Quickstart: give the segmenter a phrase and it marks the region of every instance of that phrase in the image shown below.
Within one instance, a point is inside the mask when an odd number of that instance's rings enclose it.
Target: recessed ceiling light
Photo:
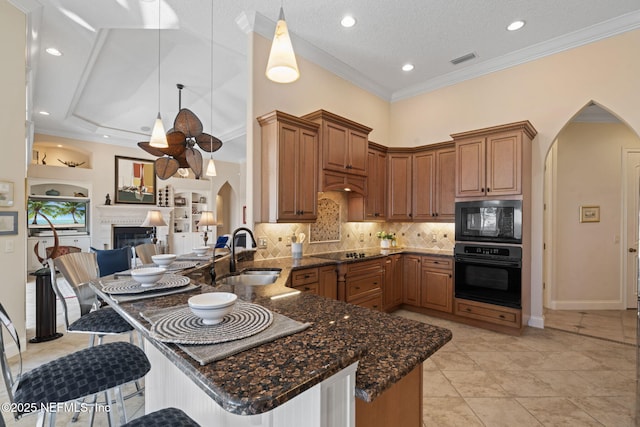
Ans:
[[[356,21],[354,17],[350,15],[347,15],[343,17],[341,21],[341,25],[346,28],[348,28],[353,27],[356,23]]]
[[[412,71],[414,69],[414,65],[409,63],[406,64],[402,66],[402,68],[403,71]]]
[[[525,25],[525,21],[521,20],[517,20],[511,23],[506,27],[508,31],[516,31],[524,27]]]
[[[49,48],[47,48],[46,51],[47,53],[53,56],[62,56],[62,52],[55,48],[51,47]]]
[[[62,144],[58,144],[56,145],[58,148],[62,148],[64,146]]]
[[[109,137],[109,135],[103,135],[103,137],[108,139]]]
[[[50,114],[49,112],[45,111],[39,111],[39,114],[46,116],[49,116]]]

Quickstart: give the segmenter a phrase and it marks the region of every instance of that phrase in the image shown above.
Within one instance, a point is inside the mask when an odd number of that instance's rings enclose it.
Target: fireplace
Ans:
[[[152,242],[153,227],[127,226],[112,226],[112,235],[113,249],[116,249],[124,247],[134,247],[140,244]]]

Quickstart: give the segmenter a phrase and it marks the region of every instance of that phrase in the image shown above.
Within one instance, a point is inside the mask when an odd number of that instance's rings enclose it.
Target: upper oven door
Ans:
[[[494,200],[492,201],[474,201],[456,202],[455,231],[455,241],[467,241],[505,243],[513,243],[518,244],[522,243],[522,200]]]

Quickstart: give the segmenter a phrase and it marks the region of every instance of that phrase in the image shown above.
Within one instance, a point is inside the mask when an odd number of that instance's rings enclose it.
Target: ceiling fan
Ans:
[[[184,84],[176,84],[179,91],[179,111],[174,121],[173,127],[167,131],[168,148],[162,148],[152,147],[149,142],[138,142],[138,146],[150,154],[159,157],[155,162],[156,175],[162,180],[166,180],[175,174],[179,168],[191,168],[197,180],[203,175],[203,161],[202,154],[195,147],[196,143],[201,150],[212,153],[220,149],[223,144],[221,140],[213,136],[203,132],[203,126],[201,121],[191,110],[181,107],[181,92],[184,87]]]

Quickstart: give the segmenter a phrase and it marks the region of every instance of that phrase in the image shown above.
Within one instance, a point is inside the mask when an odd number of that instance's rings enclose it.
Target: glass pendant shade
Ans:
[[[208,164],[206,171],[206,176],[217,176],[217,173],[214,161],[212,158],[210,158]]]
[[[278,83],[289,83],[298,79],[300,75],[297,63],[289,34],[282,7],[281,6],[279,18],[277,23],[266,70],[266,75],[268,79]]]
[[[152,133],[149,144],[150,146],[158,148],[168,148],[168,143],[164,127],[162,121],[160,112],[159,111],[153,127]]]

